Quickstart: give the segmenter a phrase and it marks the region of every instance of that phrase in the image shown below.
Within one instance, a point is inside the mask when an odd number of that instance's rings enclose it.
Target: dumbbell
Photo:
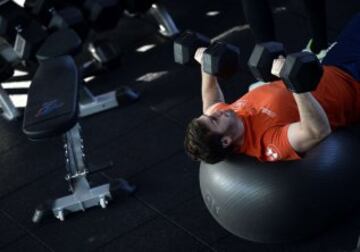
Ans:
[[[123,5],[125,10],[130,14],[138,14],[147,12],[151,7],[152,5],[153,4],[157,2],[156,0],[122,0],[121,2]]]
[[[240,61],[240,50],[236,46],[226,43],[220,41],[216,41],[207,48],[204,52],[203,59],[203,63],[202,67],[204,72],[222,78],[228,78],[232,76],[239,71]]]
[[[24,5],[24,9],[27,11],[32,15],[36,17],[40,20],[40,22],[44,24],[48,24],[50,21],[52,17],[52,9],[57,8],[63,7],[64,5],[58,2],[57,2],[50,0],[25,0]]]
[[[25,0],[23,5],[25,10],[31,15],[36,17],[40,22],[47,25],[52,17],[52,9],[57,8],[63,7],[65,5],[63,5],[58,2],[57,2],[50,0]]]
[[[32,20],[30,16],[18,5],[10,1],[3,1],[0,6],[0,35],[6,39],[13,47],[19,58],[26,60],[30,58],[30,57],[39,46],[44,39],[46,38],[47,34],[41,24],[37,22]]]
[[[0,58],[1,56],[4,60],[8,62],[14,67],[20,63],[21,59],[20,60],[13,48],[5,39],[0,37]]]
[[[118,0],[86,0],[83,5],[87,18],[91,24],[92,28],[96,31],[100,31],[112,29],[116,26],[121,16],[123,11],[120,4],[119,4]]]
[[[30,22],[21,26],[20,25],[16,27],[16,32],[17,32],[15,41],[13,47],[15,52],[19,58],[25,61],[29,60],[34,58],[36,51],[40,48],[41,44],[45,41],[48,36],[48,34],[41,24],[33,20],[30,21]]]
[[[210,40],[206,37],[198,33],[187,31],[178,37],[174,42],[174,58],[175,62],[183,65],[187,64],[191,64],[195,62],[194,57],[196,50],[200,47],[208,47],[205,51],[203,57],[203,70],[208,73],[216,76],[226,78],[231,76],[238,71],[239,67],[239,56],[240,54],[239,49],[232,45],[223,42],[217,41],[210,45]]]
[[[99,40],[93,42],[89,44],[88,49],[93,59],[87,63],[83,64],[81,70],[83,78],[106,71],[111,70],[120,65],[121,56],[119,52],[111,42],[106,40]],[[118,105],[128,105],[137,101],[140,97],[140,93],[134,90],[127,86],[122,86],[117,88],[115,92]]]
[[[7,50],[7,48],[2,46],[1,45],[0,52],[0,83],[4,82],[5,80],[9,79],[13,76],[14,72],[14,70],[13,63],[8,61],[8,59],[3,54],[4,49]],[[1,90],[1,86],[0,88]]]
[[[260,81],[268,82],[273,81],[279,78],[271,74],[272,65],[274,60],[281,56],[286,56],[285,50],[283,44],[278,42],[264,42],[266,43],[257,44],[254,48],[250,57],[248,61],[248,66],[251,72],[256,79]]]
[[[119,2],[119,0],[74,0],[76,1],[65,0],[70,4],[74,4],[78,7],[82,9],[84,13],[86,18],[90,24],[91,27],[96,31],[101,31],[113,29],[117,24],[119,20],[122,15],[123,10],[123,6]]]
[[[57,10],[53,9],[52,12],[52,17],[49,22],[47,27],[51,30],[53,30],[64,29],[69,28],[77,32],[82,39],[84,39],[88,36],[89,29],[88,25],[80,9],[73,6],[68,6]]]
[[[16,31],[15,27],[20,26],[21,26],[28,23],[31,19],[27,14],[24,9],[10,0],[6,0],[8,1],[2,1],[0,4],[0,36],[6,39],[9,43],[13,44],[15,40],[16,35]]]
[[[197,49],[201,47],[208,47],[210,44],[210,39],[203,35],[202,34],[190,31],[186,31],[177,38],[175,39],[173,48],[174,52],[174,61],[179,64],[186,65],[193,64],[197,62],[194,60],[194,56]]]
[[[98,40],[93,42],[89,43],[88,50],[91,56],[91,60],[83,64],[81,71],[84,78],[104,71],[111,70],[120,65],[121,61],[121,54],[110,41],[106,40]]]
[[[26,0],[24,4],[24,8],[30,13],[36,17],[47,27],[50,32],[61,29],[68,28],[72,29],[77,32],[82,39],[86,37],[89,31],[89,29],[82,12],[79,8],[55,1],[49,0]]]
[[[93,58],[103,67],[110,69],[119,65],[120,63],[120,54],[119,52],[111,42],[106,40],[99,40],[97,41],[91,42],[88,47],[89,50]]]
[[[297,52],[299,53],[294,53],[287,56],[285,62],[280,71],[280,77],[284,82],[289,90],[295,93],[302,93],[314,91],[318,85],[323,74],[323,68],[315,54],[308,52]]]

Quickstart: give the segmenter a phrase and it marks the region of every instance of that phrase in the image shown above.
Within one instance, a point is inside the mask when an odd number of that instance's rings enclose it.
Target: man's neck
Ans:
[[[243,144],[244,140],[244,135],[245,129],[243,121],[241,117],[237,117],[237,122],[234,126],[231,131],[233,142],[235,145],[240,146]]]

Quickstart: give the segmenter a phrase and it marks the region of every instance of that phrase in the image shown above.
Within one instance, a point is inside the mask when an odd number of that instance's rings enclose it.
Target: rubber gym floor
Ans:
[[[360,232],[360,216],[350,216],[336,226],[332,226],[316,237],[289,244],[258,244],[241,239],[229,233],[216,223],[207,210],[200,194],[198,175],[199,163],[190,161],[185,154],[183,148],[184,133],[187,122],[201,113],[200,82],[200,67],[184,67],[173,62],[172,40],[161,37],[153,23],[147,19],[123,17],[116,30],[100,35],[111,38],[123,52],[122,64],[116,70],[97,77],[88,84],[89,88],[96,93],[112,90],[124,84],[141,91],[141,98],[138,102],[79,120],[82,126],[88,162],[95,165],[111,160],[115,163],[113,168],[91,176],[91,180],[96,184],[121,176],[137,186],[137,191],[133,196],[121,198],[111,203],[105,211],[99,207],[90,209],[85,212],[69,215],[63,223],[51,217],[38,224],[32,224],[31,219],[35,207],[44,200],[66,195],[68,191],[65,181],[64,156],[61,137],[38,142],[30,142],[22,132],[22,121],[10,122],[0,119],[0,251],[167,251],[348,251],[355,248]],[[163,0],[164,4],[181,30],[192,29],[213,38],[219,36],[241,48],[243,71],[230,80],[220,82],[227,100],[231,101],[243,94],[254,80],[245,65],[254,44],[249,28],[243,17],[239,0],[217,0],[177,1]],[[279,0],[272,3],[278,38],[291,52],[301,50],[310,38],[301,1],[289,1]],[[351,16],[360,10],[360,5],[357,0],[327,1],[328,31],[332,42]],[[135,50],[149,44],[152,48],[142,53]]]

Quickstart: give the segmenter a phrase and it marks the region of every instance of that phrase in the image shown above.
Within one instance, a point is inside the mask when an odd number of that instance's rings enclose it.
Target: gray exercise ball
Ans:
[[[350,127],[345,129],[337,130],[312,150],[308,152],[302,160],[295,161],[267,162],[260,162],[253,158],[240,155],[232,157],[225,161],[212,165],[201,162],[200,171],[200,185],[203,198],[211,214],[220,225],[233,234],[245,239],[257,242],[273,243],[293,241],[317,234],[336,221],[340,221],[359,205],[360,199],[360,127]]]

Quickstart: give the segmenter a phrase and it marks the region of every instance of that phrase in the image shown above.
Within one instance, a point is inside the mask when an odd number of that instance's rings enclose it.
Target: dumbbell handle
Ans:
[[[282,56],[280,56],[280,57],[274,60],[272,65],[271,74],[280,78],[280,74],[281,70],[283,67],[285,62],[285,58]]]
[[[202,65],[203,61],[203,59],[204,51],[208,48],[204,47],[199,47],[201,48],[198,48],[195,52],[194,58],[198,63]]]

